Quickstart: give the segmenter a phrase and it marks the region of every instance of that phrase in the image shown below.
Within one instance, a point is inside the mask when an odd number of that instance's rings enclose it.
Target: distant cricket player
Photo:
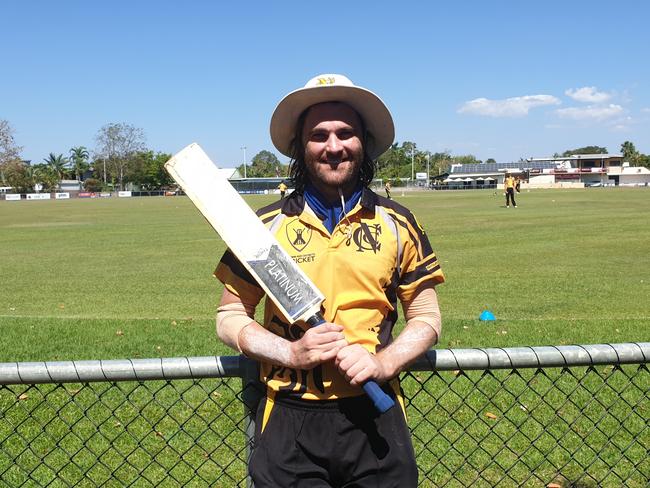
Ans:
[[[282,200],[285,196],[286,192],[288,188],[284,181],[282,181],[278,186],[278,188],[280,192],[280,197]]]
[[[504,189],[505,193],[504,194],[506,198],[506,208],[509,208],[511,201],[514,208],[517,208],[515,197],[515,192],[516,180],[511,174],[507,173],[504,180]]]
[[[265,294],[230,250],[225,253],[214,274],[225,285],[217,316],[217,333],[225,344],[260,362],[260,378],[268,389],[257,410],[257,431],[249,468],[255,487],[416,487],[418,471],[407,425],[398,374],[439,340],[441,321],[435,286],[445,280],[437,259],[421,226],[408,209],[368,189],[375,172],[374,160],[393,144],[394,132],[392,115],[379,97],[339,74],[324,74],[311,79],[304,87],[282,98],[271,118],[271,138],[278,151],[291,158],[290,174],[295,190],[287,197],[257,211],[259,216],[286,250],[324,294],[323,311],[327,323],[314,327],[300,322],[291,326],[271,301],[266,299],[262,324],[255,321],[254,311]],[[401,406],[379,414],[360,386],[372,379]],[[407,324],[394,340],[392,334],[400,301]]]

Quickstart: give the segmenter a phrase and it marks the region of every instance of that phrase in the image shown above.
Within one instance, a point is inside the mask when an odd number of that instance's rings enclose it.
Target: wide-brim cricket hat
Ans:
[[[298,120],[303,112],[312,105],[327,102],[342,102],[352,107],[362,119],[368,134],[365,151],[371,159],[375,159],[388,149],[393,142],[395,134],[393,120],[390,112],[382,100],[374,93],[362,87],[355,86],[348,77],[338,74],[323,74],[310,79],[304,87],[291,92],[279,102],[272,115],[270,126],[270,133],[273,144],[284,156],[293,157],[292,148]]]

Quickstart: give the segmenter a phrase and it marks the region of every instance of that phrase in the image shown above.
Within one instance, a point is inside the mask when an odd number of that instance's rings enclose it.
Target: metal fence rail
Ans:
[[[650,482],[650,375],[646,364],[650,361],[650,343],[604,345],[450,350],[433,350],[418,360],[404,376],[402,382],[420,474],[420,486],[545,486],[550,483],[579,487],[614,486],[647,487]],[[248,411],[261,391],[250,378],[255,368],[249,361],[235,357],[185,358],[0,364],[0,486],[245,486],[247,452],[251,427]]]

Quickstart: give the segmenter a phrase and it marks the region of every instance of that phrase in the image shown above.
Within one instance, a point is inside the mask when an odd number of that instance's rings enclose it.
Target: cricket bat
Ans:
[[[280,244],[210,159],[198,144],[193,143],[176,154],[165,164],[165,168],[227,245],[267,294],[289,322],[304,321],[313,327],[325,322],[320,310],[324,296]],[[368,381],[362,387],[379,412],[385,412],[394,405],[394,401],[373,381]]]

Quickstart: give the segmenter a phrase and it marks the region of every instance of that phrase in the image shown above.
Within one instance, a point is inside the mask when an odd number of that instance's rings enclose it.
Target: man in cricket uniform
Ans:
[[[384,188],[385,188],[386,196],[389,199],[391,199],[391,186],[390,181],[386,181]]]
[[[516,180],[511,174],[507,173],[504,182],[504,187],[506,199],[506,208],[509,208],[511,201],[514,208],[518,208],[515,201],[515,192]]]
[[[320,487],[339,486],[408,487],[417,485],[417,467],[406,421],[398,374],[439,340],[441,322],[435,286],[445,280],[428,238],[414,216],[404,207],[368,189],[374,175],[375,161],[393,142],[394,128],[391,114],[379,97],[338,74],[320,75],[280,100],[271,119],[271,139],[278,150],[292,159],[290,171],[296,190],[289,196],[258,211],[258,215],[284,247],[326,297],[322,307],[326,323],[313,328],[301,323],[291,325],[269,299],[265,301],[263,323],[255,322],[254,310],[265,294],[230,251],[225,253],[214,274],[225,285],[217,316],[217,334],[227,345],[260,362],[260,377],[268,392],[258,407],[256,437],[249,468],[255,487]],[[397,402],[397,406],[379,415],[360,387],[368,380],[374,380]],[[395,339],[392,335],[400,301],[407,325]]]
[[[280,197],[282,200],[285,196],[286,192],[288,188],[284,181],[282,181],[278,186],[278,188],[280,192]]]

